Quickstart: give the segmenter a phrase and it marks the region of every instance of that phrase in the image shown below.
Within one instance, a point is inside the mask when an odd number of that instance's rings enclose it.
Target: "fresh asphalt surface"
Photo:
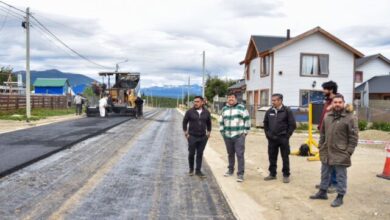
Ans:
[[[157,110],[141,119],[127,121],[97,136],[78,143],[71,148],[60,152],[0,179],[0,216],[4,219],[177,219],[235,219],[206,163],[203,169],[208,178],[203,180],[195,176],[188,176],[187,143],[181,129],[182,116],[174,109],[168,110]]]
[[[93,117],[89,118],[83,118],[31,128],[0,134],[0,177],[6,175],[31,163],[48,156],[51,154],[70,146],[80,141],[98,134],[129,119],[129,117],[116,117],[106,118]]]

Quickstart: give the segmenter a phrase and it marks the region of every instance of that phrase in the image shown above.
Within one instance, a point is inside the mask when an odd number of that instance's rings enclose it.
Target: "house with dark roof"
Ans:
[[[372,100],[390,100],[390,74],[386,74],[388,75],[376,76],[375,76],[369,79],[362,83],[355,89],[356,95],[356,97],[360,99],[360,102],[362,106],[370,107],[369,106],[369,101]]]
[[[244,101],[243,97],[245,93],[246,88],[245,79],[241,79],[236,82],[236,83],[229,87],[228,88],[228,92],[236,94],[238,102],[242,103]]]
[[[244,72],[246,88],[246,104],[258,106],[257,107],[270,105],[271,94],[276,93],[280,93],[284,95],[284,104],[291,106],[306,106],[310,102],[319,102],[323,100],[322,87],[322,83],[332,80],[338,83],[339,87],[339,92],[343,94],[347,102],[352,103],[354,94],[355,59],[365,57],[362,53],[330,33],[319,27],[317,27],[294,37],[290,37],[290,32],[288,29],[286,36],[251,36],[244,59],[239,63],[244,66]]]
[[[355,75],[355,87],[359,86],[360,85],[366,81],[376,76],[389,75],[390,73],[390,59],[387,58],[381,54],[373,54],[375,55],[366,56],[362,58],[356,60],[355,64],[356,68]]]
[[[33,82],[34,90],[35,94],[41,94],[60,95],[66,95],[72,93],[69,81],[65,78],[38,78]]]

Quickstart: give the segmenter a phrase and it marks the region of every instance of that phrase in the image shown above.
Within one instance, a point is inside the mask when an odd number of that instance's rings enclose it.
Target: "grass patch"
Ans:
[[[37,109],[31,109],[31,116],[30,120],[34,120],[33,121],[37,120],[44,119],[51,116],[57,116],[73,114],[76,112],[73,108],[59,109],[35,108]],[[10,111],[0,112],[0,120],[17,120],[19,121],[26,120],[26,110],[24,109],[18,109],[16,110]]]

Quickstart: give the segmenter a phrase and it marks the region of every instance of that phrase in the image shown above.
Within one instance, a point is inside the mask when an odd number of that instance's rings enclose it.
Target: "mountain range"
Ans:
[[[69,81],[71,86],[75,93],[82,93],[86,87],[96,80],[87,76],[81,74],[71,73],[66,73],[56,69],[49,69],[51,70],[37,71],[31,71],[31,84],[38,78],[67,78]],[[145,95],[152,96],[150,95],[161,97],[177,98],[181,98],[183,94],[187,95],[188,90],[188,85],[184,85],[174,86],[166,85],[164,86],[155,86],[151,87],[141,88],[141,92]],[[195,84],[190,86],[190,95],[200,95],[202,92],[202,87]],[[17,71],[13,73],[16,75],[20,73],[22,76],[23,82],[25,82],[25,71]],[[141,80],[142,82],[142,75]]]
[[[196,84],[192,84],[189,88],[188,85],[170,86],[168,85],[159,87],[157,86],[145,88],[141,88],[141,93],[148,96],[168,97],[171,98],[182,98],[182,97],[187,95],[189,90],[190,95],[201,95],[202,93],[202,87]]]

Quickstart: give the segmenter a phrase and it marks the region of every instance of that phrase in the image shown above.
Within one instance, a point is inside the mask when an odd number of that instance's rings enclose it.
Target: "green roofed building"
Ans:
[[[70,85],[68,79],[64,78],[37,78],[33,83],[35,94],[42,94],[61,95],[65,95],[70,92]]]

